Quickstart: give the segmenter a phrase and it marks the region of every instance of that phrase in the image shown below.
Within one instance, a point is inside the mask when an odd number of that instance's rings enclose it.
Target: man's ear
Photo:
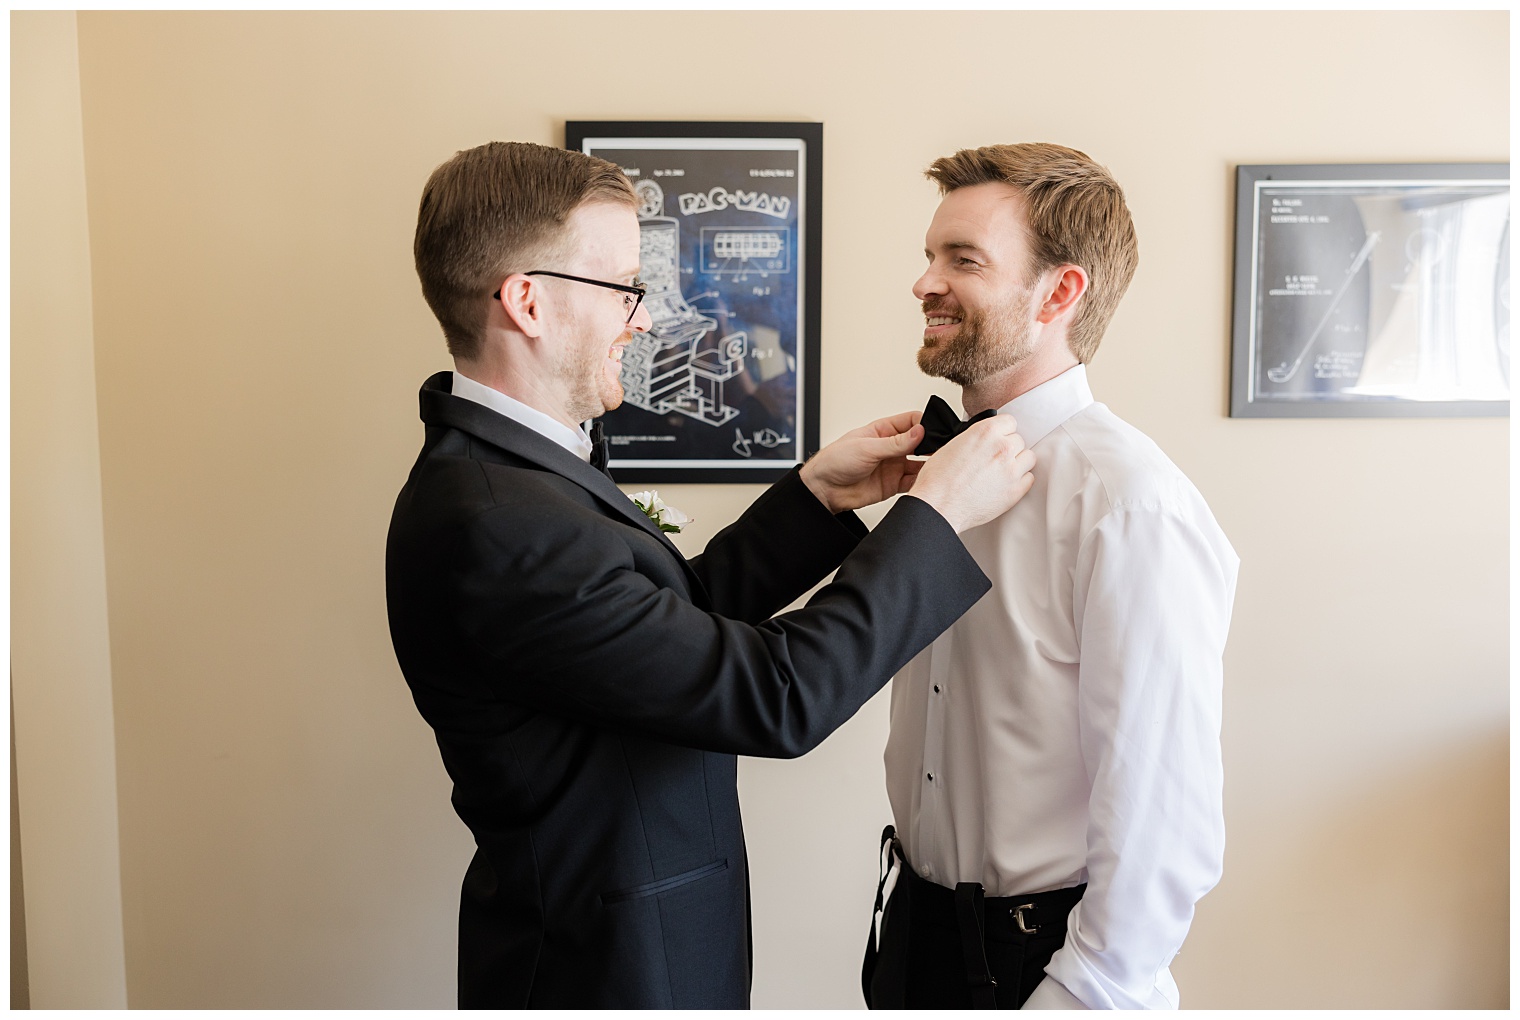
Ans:
[[[1080,298],[1086,293],[1089,283],[1088,275],[1084,269],[1074,264],[1064,264],[1042,274],[1047,282],[1043,291],[1044,299],[1040,305],[1036,319],[1042,324],[1048,325],[1072,311]]]
[[[514,274],[504,280],[500,290],[498,300],[509,321],[516,330],[526,336],[536,338],[542,336],[545,328],[542,292],[533,278],[522,274]]]

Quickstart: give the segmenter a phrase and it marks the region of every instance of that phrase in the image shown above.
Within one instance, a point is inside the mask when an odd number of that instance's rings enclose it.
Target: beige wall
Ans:
[[[825,122],[823,437],[953,389],[919,377],[911,359],[920,320],[910,292],[935,194],[917,173],[936,154],[993,140],[1048,139],[1077,145],[1109,164],[1129,192],[1142,242],[1142,267],[1090,375],[1098,398],[1154,437],[1202,489],[1244,561],[1228,659],[1225,733],[1229,843],[1225,880],[1205,901],[1176,970],[1188,1006],[1502,1006],[1508,1004],[1506,420],[1237,421],[1226,418],[1233,163],[1505,160],[1508,150],[1508,14],[874,14],[736,13],[212,14],[91,12],[78,16],[111,645],[127,985],[132,1006],[443,1006],[451,1001],[456,893],[471,841],[448,807],[448,783],[389,653],[380,565],[389,506],[421,439],[414,393],[424,375],[448,364],[409,265],[416,197],[429,170],[455,150],[498,137],[558,143],[564,119],[805,119]],[[756,1005],[854,1007],[877,833],[889,815],[880,782],[886,699],[878,698],[818,751],[798,762],[745,761],[740,770],[755,881]],[[692,550],[754,497],[752,487],[689,486],[665,494],[700,522],[681,542]],[[711,56],[759,51],[738,80]],[[69,373],[74,401],[90,398],[88,377]],[[20,764],[23,836],[30,780]],[[18,743],[29,719],[18,695]]]

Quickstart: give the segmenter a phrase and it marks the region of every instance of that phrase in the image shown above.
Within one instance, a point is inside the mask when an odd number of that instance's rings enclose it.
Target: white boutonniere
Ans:
[[[647,490],[630,495],[633,503],[665,533],[679,533],[686,524],[690,523],[693,519],[675,508],[669,506],[662,501],[655,490]]]

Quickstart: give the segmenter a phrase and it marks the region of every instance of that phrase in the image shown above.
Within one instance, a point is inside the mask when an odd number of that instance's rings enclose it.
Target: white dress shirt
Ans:
[[[1220,878],[1224,843],[1220,736],[1222,665],[1239,561],[1198,491],[1153,442],[1093,399],[1081,365],[1000,407],[1037,454],[1033,488],[1009,513],[961,536],[994,588],[893,680],[886,761],[889,800],[910,867],[941,887],[979,881],[991,898],[1089,885],[1082,901],[1070,912],[1067,938],[1025,1008],[1177,1008],[1179,995],[1168,968],[1188,932],[1196,903]]]
[[[535,431],[571,452],[584,462],[589,463],[592,455],[592,443],[583,428],[572,428],[544,413],[493,388],[480,383],[457,372],[453,372],[452,394],[481,404]]]

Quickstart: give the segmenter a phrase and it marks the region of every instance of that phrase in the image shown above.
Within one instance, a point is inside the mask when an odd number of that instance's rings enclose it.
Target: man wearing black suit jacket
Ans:
[[[390,626],[398,661],[454,783],[453,804],[479,847],[465,875],[460,910],[459,1003],[462,1007],[746,1007],[749,995],[748,875],[737,800],[735,755],[797,756],[817,745],[990,588],[957,535],[1002,513],[1029,489],[1032,459],[1007,416],[976,425],[926,462],[906,459],[924,433],[912,411],[879,421],[840,438],[771,488],[689,562],[598,466],[581,424],[620,404],[620,349],[651,322],[638,303],[639,237],[632,188],[614,165],[581,154],[522,143],[494,143],[460,153],[433,172],[421,204],[414,252],[425,295],[441,324],[458,370],[429,378],[420,393],[425,445],[395,505],[386,553]],[[909,490],[872,533],[849,511]],[[802,609],[773,616],[837,567],[838,576]]]

